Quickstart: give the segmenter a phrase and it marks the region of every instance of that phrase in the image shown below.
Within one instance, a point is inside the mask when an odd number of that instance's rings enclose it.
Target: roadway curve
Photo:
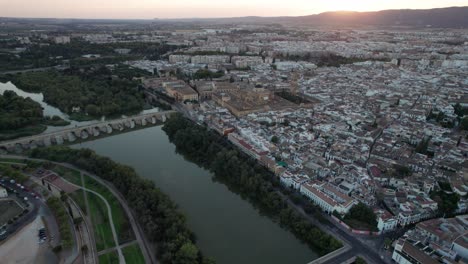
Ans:
[[[18,159],[45,162],[50,162],[67,168],[76,170],[92,178],[109,189],[114,196],[115,196],[122,206],[126,213],[128,217],[137,241],[143,254],[145,259],[145,263],[150,263],[158,264],[157,260],[153,252],[152,247],[145,235],[144,231],[135,219],[133,212],[128,205],[124,197],[117,191],[113,185],[103,180],[99,177],[95,175],[80,169],[72,165],[65,163],[61,163],[40,159],[34,159],[22,156],[8,155],[0,155],[0,158],[14,158]],[[77,186],[80,188],[82,186]],[[115,244],[118,246],[118,243]]]

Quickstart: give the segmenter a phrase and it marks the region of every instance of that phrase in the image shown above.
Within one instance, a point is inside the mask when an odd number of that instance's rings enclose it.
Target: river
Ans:
[[[261,263],[276,264],[302,264],[307,263],[317,258],[316,254],[287,231],[282,228],[267,217],[262,215],[247,201],[243,200],[240,196],[229,191],[225,185],[213,181],[211,173],[186,160],[180,155],[175,152],[175,146],[170,142],[161,127],[157,126],[87,142],[71,147],[78,148],[89,148],[101,155],[109,157],[116,161],[134,167],[140,176],[153,180],[158,187],[167,194],[178,204],[181,210],[187,217],[188,224],[197,236],[197,244],[206,255],[212,257],[220,264],[257,264]]]
[[[215,259],[218,264],[257,264],[261,263],[278,264],[302,264],[307,263],[317,258],[316,254],[287,231],[283,230],[280,226],[261,214],[251,204],[229,190],[225,185],[213,181],[211,173],[186,160],[180,155],[175,152],[175,146],[170,143],[165,133],[159,126],[133,131],[72,146],[76,148],[86,147],[94,150],[101,155],[107,156],[118,162],[131,166],[137,171],[140,176],[153,180],[158,187],[167,194],[178,204],[181,210],[187,217],[189,227],[196,235],[198,245],[205,254]],[[45,116],[57,115],[71,122],[70,126],[90,124],[97,121],[79,122],[69,120],[69,116],[58,109],[45,103],[42,94],[24,92],[11,83],[0,83],[0,94],[7,90],[11,90],[23,97],[28,97],[41,104]],[[45,132],[50,132],[65,127],[49,127]],[[153,112],[159,110],[155,108],[143,112]]]

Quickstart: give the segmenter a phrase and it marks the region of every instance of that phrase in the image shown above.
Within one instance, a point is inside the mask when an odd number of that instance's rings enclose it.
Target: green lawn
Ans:
[[[119,260],[118,255],[116,251],[115,251],[99,256],[99,264],[119,264]],[[132,262],[126,262],[130,264]]]
[[[107,209],[104,202],[96,195],[88,192],[88,200],[90,208],[90,215],[95,235],[96,243],[96,247],[98,252],[108,248],[116,247],[113,237],[109,221]]]
[[[134,244],[123,248],[123,253],[126,263],[137,264],[144,264],[145,262],[145,260],[140,248],[138,245],[139,244]]]
[[[119,202],[115,196],[110,192],[108,188],[104,186],[88,176],[85,176],[85,184],[86,188],[90,189],[99,193],[108,201],[111,207],[113,220],[118,236],[120,244],[130,241],[134,240],[135,238],[133,231],[129,222],[128,218]]]
[[[80,208],[82,212],[86,215],[87,215],[87,211],[85,201],[84,195],[84,191],[82,190],[77,190],[69,194],[69,197],[75,201]]]

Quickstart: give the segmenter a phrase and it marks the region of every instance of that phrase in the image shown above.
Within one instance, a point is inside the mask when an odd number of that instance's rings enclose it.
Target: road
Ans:
[[[88,172],[82,170],[72,165],[65,163],[52,162],[47,160],[35,159],[27,158],[29,157],[10,155],[0,155],[0,158],[10,158],[23,159],[44,162],[49,162],[71,169],[76,170],[83,174],[88,176],[95,180],[109,189],[111,193],[115,196],[121,205],[127,215],[129,219],[130,224],[135,235],[138,243],[145,259],[145,263],[152,263],[156,264],[158,263],[151,245],[147,239],[144,231],[141,227],[136,220],[132,210],[128,205],[124,197],[117,191],[113,185],[103,180],[99,177],[95,175]],[[80,188],[82,186],[77,186]],[[118,245],[118,243],[115,244]]]
[[[297,211],[303,215],[307,220],[327,233],[335,237],[340,240],[346,245],[350,246],[350,250],[348,250],[324,262],[310,262],[313,263],[324,263],[328,264],[341,263],[355,256],[360,256],[365,259],[369,263],[389,263],[387,259],[382,259],[380,255],[376,253],[374,248],[371,247],[359,239],[356,234],[351,234],[346,230],[339,224],[334,221],[330,216],[324,214],[328,221],[328,223],[324,223],[320,222],[316,219],[304,211],[303,208],[293,203],[290,198],[280,193],[279,193],[288,203],[291,206]]]

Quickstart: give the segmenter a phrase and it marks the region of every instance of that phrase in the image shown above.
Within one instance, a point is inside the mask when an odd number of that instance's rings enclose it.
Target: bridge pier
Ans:
[[[87,139],[89,135],[87,131],[85,130],[87,129],[85,129],[81,131],[80,134],[81,139]]]
[[[146,126],[149,124],[157,124],[160,120],[164,122],[173,114],[177,112],[172,110],[164,112],[144,114],[120,119],[119,120],[107,121],[73,128],[69,128],[59,131],[21,138],[19,139],[0,142],[0,151],[17,152],[19,153],[27,149],[39,147],[64,144],[66,142],[72,143],[73,142],[80,138],[85,139],[92,136],[96,137],[103,133],[111,134],[114,130],[121,131],[125,130],[127,128],[132,129],[136,126]]]
[[[112,128],[118,130],[118,131],[122,131],[124,128],[124,126],[120,123],[115,123],[117,124],[112,124]]]
[[[74,142],[76,139],[76,134],[75,136],[74,132],[68,132],[67,134],[67,138],[69,142]]]
[[[57,145],[61,145],[64,143],[64,139],[63,136],[59,135],[58,135],[56,136],[55,137],[55,144]]]
[[[99,127],[95,127],[93,130],[93,136],[96,137],[100,135],[100,131]]]
[[[108,124],[105,126],[107,134],[111,134],[113,131],[112,127]]]
[[[51,138],[52,137],[45,137],[43,140],[44,146],[45,146],[47,147],[52,145]]]

